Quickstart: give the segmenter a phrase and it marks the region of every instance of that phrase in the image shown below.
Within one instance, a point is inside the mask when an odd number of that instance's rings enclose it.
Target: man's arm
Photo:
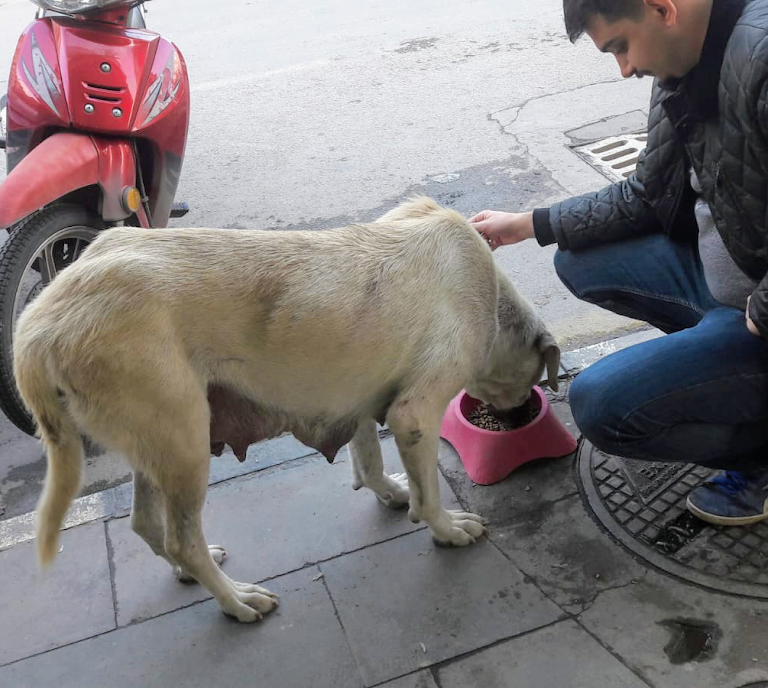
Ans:
[[[624,181],[612,184],[597,192],[565,200],[546,209],[538,209],[533,212],[533,222],[536,239],[542,245],[557,243],[562,250],[578,249],[601,243],[610,242],[660,231],[661,225],[656,214],[646,198],[643,182],[645,150],[638,159],[636,172]]]
[[[582,248],[599,243],[614,241],[659,231],[662,226],[646,199],[642,180],[645,152],[639,158],[636,172],[626,180],[609,186],[595,193],[569,199],[547,208],[536,209],[532,212],[519,213],[485,210],[472,217],[470,221],[485,238],[493,250],[500,246],[514,244],[529,238],[535,238],[542,247],[557,242],[560,248],[565,250]]]
[[[746,314],[748,318],[748,327],[750,320],[757,333],[751,328],[749,328],[752,332],[761,336],[768,342],[768,273],[759,283],[747,302]],[[757,118],[761,132],[768,139],[768,80],[760,89],[760,96],[757,102]],[[763,232],[768,235],[768,227],[763,227]],[[768,189],[765,190],[766,196],[768,196]]]

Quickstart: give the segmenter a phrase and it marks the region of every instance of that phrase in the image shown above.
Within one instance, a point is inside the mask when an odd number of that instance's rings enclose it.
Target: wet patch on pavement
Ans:
[[[346,214],[329,217],[309,218],[296,223],[288,224],[273,216],[266,217],[266,225],[281,230],[299,230],[335,228],[358,222],[372,222],[413,195],[426,195],[432,197],[440,204],[453,209],[468,217],[484,209],[502,209],[510,211],[523,211],[530,208],[548,205],[552,199],[567,193],[553,178],[550,172],[526,155],[514,155],[507,158],[459,170],[438,170],[424,178],[420,183],[409,186],[398,195],[385,201],[380,205],[353,215]],[[264,227],[265,221],[257,218],[238,218],[237,227]]]
[[[690,662],[702,662],[713,658],[717,652],[718,644],[722,636],[722,632],[717,624],[694,619],[682,618],[678,619],[668,619],[658,623],[670,632],[670,641],[664,648],[665,653],[672,664],[680,665]]]

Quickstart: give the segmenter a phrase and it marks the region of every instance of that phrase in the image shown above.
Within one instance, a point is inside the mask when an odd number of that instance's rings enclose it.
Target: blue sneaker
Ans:
[[[716,525],[733,526],[747,525],[768,519],[768,471],[755,475],[732,471],[723,471],[705,482],[690,493],[687,499],[687,508],[695,516],[705,521]]]

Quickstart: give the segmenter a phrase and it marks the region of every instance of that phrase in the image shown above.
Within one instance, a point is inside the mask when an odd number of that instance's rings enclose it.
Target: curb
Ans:
[[[583,370],[607,355],[628,347],[663,336],[663,332],[653,329],[644,330],[575,350],[563,353],[561,359],[561,368],[565,370],[566,377],[573,377]]]

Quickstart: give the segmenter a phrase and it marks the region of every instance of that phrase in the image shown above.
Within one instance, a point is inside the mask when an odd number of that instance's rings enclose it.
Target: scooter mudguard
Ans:
[[[101,190],[100,214],[106,221],[118,221],[128,217],[132,213],[123,207],[122,199],[125,188],[134,186],[136,177],[135,160],[129,141],[108,139],[80,134],[61,132],[53,135],[43,141],[21,160],[0,186],[0,228],[8,228],[20,220],[56,200],[78,189],[97,184]],[[140,212],[141,225],[145,224],[144,212]]]

